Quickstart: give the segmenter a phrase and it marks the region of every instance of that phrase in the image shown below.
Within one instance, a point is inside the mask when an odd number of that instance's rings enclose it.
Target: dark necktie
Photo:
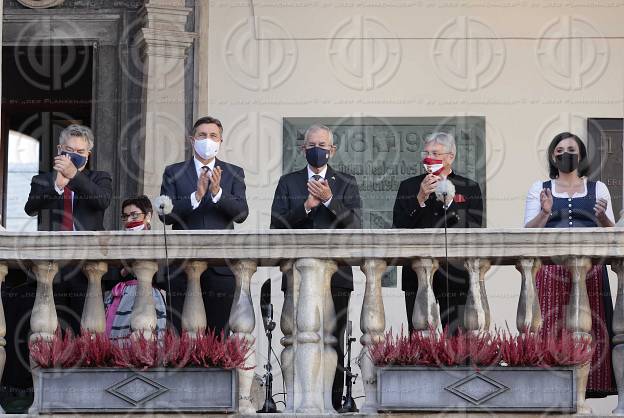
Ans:
[[[323,178],[320,175],[316,174],[312,176],[312,179],[316,181],[319,181]]]
[[[73,231],[74,227],[73,215],[72,192],[66,185],[63,192],[63,209],[62,230],[67,231]]]

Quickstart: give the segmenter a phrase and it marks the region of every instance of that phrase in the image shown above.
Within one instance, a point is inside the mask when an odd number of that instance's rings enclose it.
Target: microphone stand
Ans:
[[[272,385],[273,381],[271,361],[272,336],[272,332],[275,328],[276,324],[273,320],[273,308],[271,303],[268,307],[268,316],[263,318],[265,327],[265,334],[268,340],[268,348],[267,363],[265,367],[266,372],[264,377],[265,383],[265,399],[262,409],[255,411],[258,413],[278,413],[277,408],[272,396]]]
[[[172,303],[171,298],[172,296],[171,291],[170,278],[170,274],[168,256],[168,248],[166,228],[166,224],[165,220],[166,216],[164,212],[164,203],[159,206],[159,211],[163,216],[163,230],[165,250],[166,275],[167,287],[167,303],[169,312],[168,317],[169,325],[173,327],[172,316]]]
[[[449,270],[448,255],[447,226],[447,212],[449,207],[447,203],[447,197],[448,193],[443,191],[443,198],[444,220],[444,226],[445,248],[445,272],[446,290],[447,310],[447,314],[450,307],[450,297],[449,292],[450,294],[449,283]]]
[[[356,338],[352,338],[352,322],[349,319],[347,329],[347,356],[348,362],[345,370],[346,378],[346,393],[343,399],[344,401],[341,407],[338,411],[340,413],[351,413],[360,412],[352,396],[352,387],[356,380],[358,375],[352,373],[351,364],[351,352],[352,343],[356,341]]]

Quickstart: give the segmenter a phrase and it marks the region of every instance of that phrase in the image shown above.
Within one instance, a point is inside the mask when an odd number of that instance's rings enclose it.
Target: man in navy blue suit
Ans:
[[[324,125],[313,125],[306,131],[302,148],[308,163],[303,169],[281,176],[275,192],[271,215],[271,229],[361,229],[361,200],[356,179],[351,175],[334,170],[327,162],[336,151],[331,130]],[[335,409],[340,409],[344,384],[344,338],[350,294],[353,289],[352,270],[351,266],[341,266],[331,279],[331,291],[336,313],[336,327],[334,335],[338,342],[336,349],[338,361],[332,392],[332,401]],[[284,279],[281,290],[286,290]]]
[[[195,122],[189,139],[193,147],[193,159],[171,165],[165,168],[160,194],[169,196],[173,203],[173,212],[164,219],[166,224],[177,230],[234,229],[234,223],[242,223],[248,217],[248,210],[243,168],[218,160],[216,156],[223,141],[223,127],[219,120],[210,116],[200,118]],[[202,274],[201,281],[203,298],[207,316],[207,325],[219,332],[226,329],[235,288],[235,280],[229,267],[210,267]],[[171,300],[174,313],[174,323],[179,326],[187,280],[183,272],[177,272],[171,280],[172,290]]]

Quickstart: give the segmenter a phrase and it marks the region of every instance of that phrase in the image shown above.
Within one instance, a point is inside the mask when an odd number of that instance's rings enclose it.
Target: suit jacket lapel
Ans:
[[[185,169],[185,172],[187,179],[194,188],[197,185],[198,179],[197,173],[195,167],[194,159],[192,159],[187,162],[187,165]]]

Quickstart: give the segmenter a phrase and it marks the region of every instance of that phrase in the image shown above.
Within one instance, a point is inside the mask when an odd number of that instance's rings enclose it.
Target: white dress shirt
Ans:
[[[527,195],[525,203],[525,212],[524,225],[525,225],[537,216],[541,209],[540,195],[543,188],[544,181],[536,181],[531,187]],[[603,182],[597,181],[596,184],[596,199],[605,199],[607,202],[606,216],[614,223],[614,214],[609,191],[607,187]],[[553,197],[562,198],[570,198],[570,196],[566,193],[561,193],[557,192],[557,186],[554,180],[552,180],[552,188],[551,190]],[[587,179],[584,177],[584,190],[579,193],[575,193],[571,198],[580,198],[587,195]]]
[[[194,162],[198,180],[201,175],[203,170],[202,167],[207,166],[210,172],[214,170],[216,159],[213,158],[207,165],[205,165],[194,156]],[[197,208],[200,204],[196,196],[196,192],[191,194],[190,198],[193,210]],[[218,193],[213,197],[211,193],[212,202],[216,204],[220,199],[222,194],[222,190],[220,187]]]
[[[308,181],[312,180],[313,176],[317,175],[321,177],[321,179],[325,179],[325,178],[327,171],[327,164],[318,174],[313,171],[309,165],[307,166],[308,180]],[[329,207],[330,203],[333,198],[332,196],[330,199],[325,202],[322,202],[325,207]],[[311,209],[305,209],[307,214],[311,213]]]

